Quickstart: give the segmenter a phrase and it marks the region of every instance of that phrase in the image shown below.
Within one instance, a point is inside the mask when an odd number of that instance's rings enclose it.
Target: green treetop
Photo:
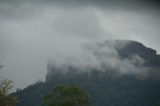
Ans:
[[[90,102],[88,97],[82,89],[75,85],[60,85],[62,86],[57,86],[53,91],[47,94],[44,98],[43,103],[42,101],[42,106],[90,106]]]

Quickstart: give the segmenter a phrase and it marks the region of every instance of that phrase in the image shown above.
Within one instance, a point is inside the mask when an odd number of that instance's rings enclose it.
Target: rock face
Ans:
[[[146,47],[142,44],[135,41],[118,40],[114,41],[107,41],[94,44],[86,44],[84,47],[87,52],[84,53],[88,54],[83,57],[79,58],[75,61],[60,65],[57,65],[53,63],[48,64],[48,70],[46,78],[46,82],[40,82],[32,85],[24,89],[13,94],[19,96],[20,100],[17,106],[39,106],[42,98],[45,94],[58,85],[63,84],[74,84],[78,85],[85,90],[90,97],[92,102],[92,106],[158,106],[160,102],[160,75],[159,71],[160,65],[160,57],[155,50]],[[76,61],[81,58],[82,61]]]
[[[160,55],[157,55],[156,50],[154,50],[150,48],[145,47],[144,45],[138,42],[134,41],[131,41],[126,44],[128,45],[126,45],[122,48],[118,50],[120,55],[123,57],[126,57],[127,58],[132,55],[136,55],[135,54],[141,57],[145,60],[146,64],[147,65],[154,66],[158,66],[159,68],[160,64]]]

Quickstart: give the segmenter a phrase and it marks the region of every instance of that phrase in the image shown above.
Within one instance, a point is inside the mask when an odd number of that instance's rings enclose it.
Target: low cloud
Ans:
[[[79,53],[75,56],[73,56],[63,59],[63,61],[58,61],[54,59],[50,59],[50,60],[48,63],[48,70],[47,77],[51,75],[51,78],[53,74],[57,72],[60,73],[66,73],[70,71],[73,71],[73,70],[78,73],[88,72],[96,70],[104,72],[110,71],[112,72],[116,72],[116,76],[117,74],[121,75],[132,74],[138,76],[148,76],[149,68],[144,65],[145,64],[145,60],[137,54],[132,55],[128,58],[129,57],[121,57],[118,50],[126,46],[130,41],[117,41],[119,42],[118,44],[116,40],[110,40],[112,41],[107,41],[95,43],[92,43],[84,44],[81,49],[81,52]],[[70,69],[70,68],[74,68],[71,70]]]
[[[7,77],[14,81],[15,87],[20,87],[22,88],[26,86],[30,83],[32,83],[39,79],[45,79],[48,58],[52,58],[57,61],[62,61],[69,57],[79,57],[74,60],[83,66],[88,63],[91,62],[90,66],[94,66],[94,64],[103,63],[103,62],[109,64],[113,67],[116,65],[128,66],[125,64],[132,64],[127,67],[135,69],[132,61],[137,59],[137,55],[129,60],[125,60],[121,61],[118,56],[115,49],[104,48],[109,51],[103,51],[109,56],[106,58],[114,57],[110,60],[103,60],[102,56],[98,61],[98,58],[93,52],[85,50],[82,50],[81,44],[88,42],[92,42],[103,41],[109,39],[129,39],[138,41],[144,43],[145,45],[160,51],[159,44],[159,36],[160,18],[159,9],[156,5],[155,1],[150,4],[149,2],[131,2],[130,0],[121,2],[117,1],[95,0],[61,0],[17,0],[0,0],[0,64],[5,65],[3,69]],[[72,64],[73,59],[69,59]],[[97,67],[101,68],[103,66],[99,65]],[[19,74],[21,75],[19,78]]]

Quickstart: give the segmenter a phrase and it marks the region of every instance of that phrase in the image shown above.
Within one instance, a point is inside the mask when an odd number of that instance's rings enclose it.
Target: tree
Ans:
[[[17,101],[17,98],[9,95],[9,91],[12,87],[12,81],[4,78],[0,78],[0,106],[15,106]],[[1,66],[0,68],[2,68]]]
[[[89,98],[82,89],[75,85],[60,85],[62,86],[57,86],[54,90],[46,95],[43,100],[42,105],[43,106],[90,106],[90,102]]]

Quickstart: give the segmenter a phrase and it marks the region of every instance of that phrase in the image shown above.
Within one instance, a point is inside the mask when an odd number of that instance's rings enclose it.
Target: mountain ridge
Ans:
[[[140,71],[145,70],[151,74],[152,70],[153,70],[157,73],[153,75],[155,75],[160,74],[158,70],[160,67],[160,55],[157,55],[157,54],[156,50],[149,48],[143,45],[143,44],[136,41],[128,40],[110,40],[103,42],[99,42],[91,44],[87,44],[83,47],[88,50],[87,54],[91,54],[94,59],[89,57],[85,57],[84,61],[90,62],[91,61],[95,61],[96,58],[96,62],[101,63],[99,64],[92,63],[90,64],[86,63],[87,65],[81,67],[74,64],[78,61],[74,61],[69,63],[68,64],[66,60],[66,63],[61,65],[56,66],[58,65],[54,64],[57,62],[49,63],[48,65],[47,70],[46,80],[50,79],[48,77],[52,75],[52,71],[54,71],[53,74],[56,73],[62,74],[61,70],[62,72],[62,69],[64,74],[65,73],[64,70],[68,71],[79,70],[79,72],[84,72],[88,70],[93,70],[95,69],[103,72],[109,69],[113,71],[114,70],[116,70],[120,67],[113,65],[111,63],[105,60],[106,59],[111,59],[108,61],[110,61],[114,60],[115,64],[124,66],[125,68],[127,65],[131,65],[129,68],[136,68],[132,70]],[[124,70],[128,70],[128,67],[126,69],[122,69],[122,71]],[[104,49],[107,49],[107,51],[102,50]],[[122,63],[124,62],[122,61],[128,61],[126,62]],[[89,59],[90,59],[90,61],[86,60]],[[137,71],[136,75],[138,73]],[[133,72],[128,72],[131,73]],[[108,56],[109,54],[109,58]]]
[[[81,58],[85,64],[80,65],[81,61],[75,61],[60,65],[55,64],[55,60],[52,65],[52,63],[48,63],[47,71],[46,80],[45,82],[38,82],[14,93],[11,95],[19,96],[20,100],[17,106],[39,106],[44,95],[52,89],[58,85],[65,84],[75,84],[79,86],[84,89],[91,99],[93,106],[150,106],[154,106],[159,105],[160,99],[160,90],[159,92],[160,87],[159,78],[160,78],[159,69],[160,66],[159,61],[160,59],[155,50],[146,47],[142,44],[138,42],[134,41],[123,40],[119,40],[114,42],[112,41],[106,41],[102,43],[90,44],[85,45],[85,49],[87,54]],[[106,44],[109,45],[106,48]]]

